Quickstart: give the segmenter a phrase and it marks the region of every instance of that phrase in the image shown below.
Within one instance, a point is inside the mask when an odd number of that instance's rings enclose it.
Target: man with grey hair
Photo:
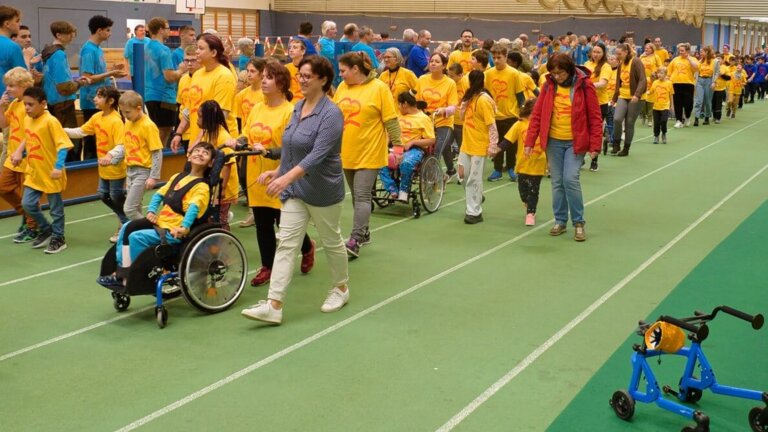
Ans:
[[[418,37],[418,33],[414,30],[410,28],[408,28],[403,31],[403,40],[404,42],[408,42],[417,43]]]
[[[248,63],[250,59],[254,54],[255,48],[255,44],[253,40],[247,37],[243,37],[238,40],[236,45],[240,55],[238,59],[238,70],[242,71],[245,70]]]
[[[374,69],[378,69],[379,65],[376,53],[370,45],[375,39],[375,35],[373,31],[370,27],[365,26],[361,26],[358,31],[359,38],[359,42],[352,47],[352,51],[363,51],[369,56],[372,65]]]
[[[335,42],[334,40],[337,34],[337,26],[335,22],[331,21],[324,21],[321,26],[321,36],[318,41],[319,53],[333,64],[335,60],[334,58],[335,54]]]
[[[415,46],[413,46],[408,56],[406,67],[412,71],[418,77],[424,74],[427,70],[430,56],[428,46],[431,41],[431,33],[427,30],[421,30],[418,34],[418,38]]]

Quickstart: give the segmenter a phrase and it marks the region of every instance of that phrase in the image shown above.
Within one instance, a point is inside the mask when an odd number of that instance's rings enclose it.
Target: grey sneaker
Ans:
[[[44,252],[46,254],[55,254],[60,252],[68,248],[64,238],[65,237],[53,236],[50,240],[48,245]]]
[[[482,214],[478,214],[480,215],[465,215],[464,220],[465,224],[476,224],[482,222],[483,222],[483,218]]]
[[[17,244],[26,243],[30,242],[35,240],[37,236],[37,231],[27,228],[25,228],[17,234],[13,239],[13,242]]]
[[[38,230],[37,234],[37,238],[33,241],[31,247],[36,249],[46,247],[50,242],[53,235],[51,227],[46,230],[42,231]]]

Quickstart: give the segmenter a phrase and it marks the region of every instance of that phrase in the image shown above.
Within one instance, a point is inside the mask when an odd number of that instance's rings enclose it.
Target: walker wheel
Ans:
[[[112,293],[113,301],[113,306],[117,312],[121,312],[125,311],[129,307],[130,303],[130,296],[125,295],[114,292]]]
[[[768,432],[768,415],[766,415],[765,409],[760,407],[755,407],[750,410],[748,417],[752,432]]]
[[[685,400],[688,402],[694,403],[699,402],[701,398],[703,393],[700,389],[692,388],[688,388],[686,392],[685,393]],[[683,394],[682,389],[681,390],[681,394]]]
[[[159,328],[165,328],[168,318],[168,314],[167,310],[164,306],[160,306],[155,308],[157,324],[158,324]]]
[[[629,420],[633,416],[635,407],[635,402],[632,396],[626,390],[618,390],[614,392],[609,403],[618,417],[623,420]]]

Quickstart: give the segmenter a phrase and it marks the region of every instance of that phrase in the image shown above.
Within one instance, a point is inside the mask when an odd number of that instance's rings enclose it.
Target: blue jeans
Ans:
[[[608,106],[605,117],[605,134],[607,138],[609,144],[613,144],[614,117],[615,107],[611,106]]]
[[[22,199],[22,206],[25,212],[37,222],[38,232],[44,232],[52,229],[54,237],[64,237],[65,220],[63,200],[60,193],[49,193],[47,195],[52,221],[50,224],[42,212],[39,205],[43,192],[25,186]]]
[[[413,173],[417,164],[423,159],[424,151],[417,147],[414,147],[403,153],[403,158],[399,166],[400,180],[399,189],[395,181],[391,175],[391,170],[386,166],[379,170],[379,176],[386,190],[392,193],[399,191],[410,192]]]
[[[705,78],[699,77],[697,80],[695,92],[694,111],[696,118],[707,118],[712,117],[712,102],[714,91],[711,86],[712,84],[712,77]]]
[[[572,223],[584,223],[584,207],[580,181],[580,169],[584,162],[584,155],[574,154],[572,141],[566,141],[549,138],[546,151],[551,177],[553,211],[556,224],[566,225],[569,218],[569,209]]]
[[[125,178],[122,179],[110,180],[99,178],[98,188],[97,191],[101,200],[118,216],[121,224],[125,224],[129,220],[125,213],[123,208],[125,201],[126,194],[125,191]]]

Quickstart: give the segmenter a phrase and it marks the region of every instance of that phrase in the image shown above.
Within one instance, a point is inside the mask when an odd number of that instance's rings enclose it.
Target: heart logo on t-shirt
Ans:
[[[435,89],[430,88],[424,90],[421,95],[423,99],[428,105],[428,110],[433,112],[440,107],[440,102],[442,98],[442,93]]]
[[[361,104],[358,100],[349,98],[350,97],[344,97],[339,101],[338,106],[341,111],[342,111],[344,119],[344,126],[352,125],[360,128],[361,123],[353,119],[361,113]]]
[[[42,145],[42,141],[40,137],[29,129],[25,129],[26,146],[27,156],[28,160],[38,160],[43,161],[44,159],[43,155],[39,153],[41,153]]]
[[[103,128],[98,124],[95,124],[94,128],[95,132],[97,151],[98,158],[101,158],[105,156],[109,149],[109,135],[107,130]]]
[[[508,99],[508,83],[505,81],[497,79],[493,79],[491,83],[491,89],[494,94],[494,98],[498,103],[502,99]]]
[[[6,116],[10,129],[10,132],[8,140],[9,142],[14,141],[20,142],[21,140],[20,133],[22,125],[22,119],[17,115],[13,112],[9,112]]]
[[[260,122],[254,122],[248,129],[248,134],[249,142],[261,144],[265,147],[272,147],[273,135],[273,131],[271,127]],[[250,157],[252,161],[256,161],[258,157],[254,155]]]
[[[126,152],[126,156],[125,160],[128,163],[134,162],[138,164],[142,164],[142,160],[139,153],[140,152],[141,138],[129,131],[126,131],[124,135],[125,137],[124,141],[124,145]]]
[[[187,94],[188,102],[188,106],[190,110],[190,113],[196,113],[203,101],[204,90],[197,85],[192,85],[194,86],[190,86]]]

